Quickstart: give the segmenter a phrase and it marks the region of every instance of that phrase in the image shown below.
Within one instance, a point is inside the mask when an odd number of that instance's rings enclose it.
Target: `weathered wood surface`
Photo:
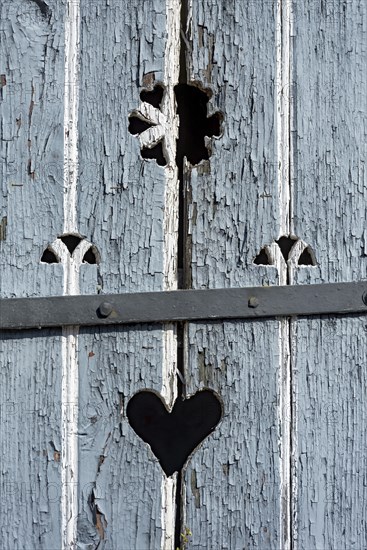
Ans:
[[[42,333],[30,331],[19,339],[12,334],[1,334],[1,392],[0,396],[1,412],[1,485],[2,505],[0,519],[2,542],[2,548],[39,548],[58,550],[61,546],[60,498],[62,489],[60,469],[61,436],[60,432],[61,384],[60,352],[61,342],[59,331],[47,331]]]
[[[0,220],[7,218],[6,239],[1,239],[1,293],[3,297],[49,295],[62,293],[62,265],[41,265],[40,260],[44,249],[62,232],[63,214],[63,111],[64,65],[63,25],[64,11],[62,4],[53,8],[51,20],[43,17],[36,3],[16,1],[10,4],[1,3],[0,39],[2,84],[1,89],[1,153],[2,167]]]
[[[224,115],[223,136],[212,142],[212,155],[209,161],[187,171],[185,186],[187,196],[189,273],[188,278],[194,288],[215,288],[248,285],[277,284],[277,269],[253,265],[253,260],[262,247],[280,236],[277,170],[276,87],[277,70],[276,61],[276,12],[269,2],[192,2],[190,37],[189,78],[214,91],[209,106],[209,112],[221,111]],[[208,548],[281,548],[281,489],[279,393],[280,359],[279,324],[276,320],[263,323],[229,322],[213,324],[190,324],[188,330],[186,373],[188,395],[204,387],[212,388],[222,398],[224,413],[222,422],[191,458],[185,473],[183,524],[193,532],[189,548],[201,549]]]
[[[167,169],[141,158],[139,140],[128,132],[128,114],[140,106],[139,94],[143,86],[152,86],[155,81],[167,84],[165,72],[167,35],[173,30],[167,28],[166,4],[163,0],[152,2],[133,2],[121,1],[108,4],[82,2],[81,8],[81,89],[79,119],[79,158],[82,181],[78,191],[78,216],[80,232],[96,245],[102,257],[98,270],[98,282],[101,293],[131,292],[166,289],[165,254],[165,213],[175,215],[175,206],[166,204]],[[139,390],[150,389],[164,395],[169,403],[175,382],[175,350],[169,356],[163,328],[144,326],[102,331],[82,330],[79,339],[80,396],[79,413],[79,459],[80,463],[78,541],[82,548],[131,549],[160,548],[167,544],[165,540],[174,530],[174,480],[167,482],[161,467],[150,449],[130,427],[125,413],[128,400]]]
[[[1,155],[3,162],[0,199],[0,297],[41,296],[74,292],[103,293],[161,290],[176,287],[177,175],[174,158],[176,122],[172,112],[173,86],[177,83],[179,6],[176,0],[103,2],[80,0],[80,47],[65,74],[65,42],[79,44],[67,14],[79,10],[78,1],[51,3],[46,15],[35,2],[16,0],[1,6]],[[187,235],[186,284],[196,289],[285,283],[288,266],[278,257],[273,267],[252,264],[261,247],[290,232],[313,246],[318,266],[291,269],[290,283],[349,281],[366,277],[367,238],[365,209],[366,25],[367,8],[364,0],[289,2],[199,0],[188,4],[188,80],[212,90],[208,114],[221,110],[224,116],[222,137],[211,141],[212,158],[185,172]],[[191,529],[189,548],[270,549],[302,548],[366,548],[366,322],[364,318],[351,317],[304,320],[190,324],[186,329],[185,374],[187,396],[208,387],[222,399],[224,415],[220,424],[194,453],[183,473],[181,530]],[[33,332],[1,335],[1,531],[3,548],[81,548],[130,549],[173,548],[176,476],[167,479],[148,445],[139,440],[126,419],[126,403],[135,392],[148,388],[162,394],[172,404],[176,390],[176,341],[173,327],[141,326],[115,329]],[[139,140],[128,132],[128,113],[140,107],[139,91],[158,82],[165,84],[167,168],[141,158]],[[77,233],[98,247],[100,265],[82,264],[79,274],[62,265],[40,263],[44,248],[65,231]],[[67,445],[77,440],[75,477],[65,461]],[[70,364],[80,393],[65,378]],[[77,507],[68,507],[77,494]]]
[[[294,401],[295,405],[294,424],[294,462],[295,520],[293,537],[299,548],[366,548],[366,470],[367,466],[366,399],[367,382],[366,371],[366,318],[349,317],[344,319],[328,318],[317,320],[301,321],[297,324],[295,338],[297,342],[294,355]]]
[[[0,19],[1,141],[0,221],[3,229],[0,240],[0,297],[55,295],[63,293],[63,270],[60,264],[49,265],[39,263],[43,251],[62,229],[63,101],[63,6],[60,2],[53,6],[51,21],[43,17],[36,3],[16,1],[10,3],[2,2]],[[0,445],[1,467],[0,486],[1,500],[0,527],[2,548],[29,548],[60,549],[61,542],[60,496],[62,487],[60,467],[61,435],[60,409],[61,405],[61,345],[60,330],[42,332],[30,331],[18,338],[16,334],[2,334],[0,347],[1,375],[1,428]]]
[[[365,159],[366,150],[367,62],[366,46],[367,6],[365,1],[356,0],[351,2],[297,3],[294,13],[293,64],[292,79],[294,83],[294,115],[292,123],[293,147],[292,156],[294,168],[292,179],[294,203],[293,227],[296,234],[301,234],[314,247],[318,263],[317,268],[298,270],[294,275],[294,283],[351,281],[365,279],[367,274],[367,250],[366,213],[367,193]],[[366,505],[367,437],[366,410],[367,372],[366,348],[367,338],[365,317],[350,316],[343,318],[324,318],[298,321],[293,338],[294,461],[295,519],[293,536],[298,548],[367,548],[367,509]]]
[[[82,331],[79,338],[80,363],[79,442],[80,464],[80,491],[78,533],[78,541],[86,548],[94,548],[98,543],[107,548],[120,548],[126,550],[130,548],[160,548],[165,527],[162,494],[162,486],[164,475],[160,466],[150,449],[135,433],[129,425],[125,413],[128,400],[136,391],[148,388],[161,394],[163,382],[161,366],[163,362],[162,330],[143,327],[138,331],[132,327],[120,330],[110,330],[94,333]]]
[[[65,21],[65,13],[78,14],[78,2],[51,6],[50,18],[43,16],[35,3],[15,3],[2,7],[1,34],[5,64],[2,81],[2,158],[6,159],[2,188],[1,292],[3,297],[60,294],[79,288],[81,293],[112,292],[165,289],[176,284],[166,266],[169,261],[164,231],[175,226],[164,214],[164,207],[175,216],[175,205],[167,205],[167,169],[141,159],[139,141],[128,133],[128,113],[139,106],[140,88],[165,79],[165,55],[167,23],[166,2],[156,3],[153,11],[146,3],[107,5],[86,1],[81,3],[80,53],[73,17]],[[124,409],[128,400],[138,389],[149,388],[163,394],[171,402],[175,363],[174,330],[142,326],[138,329],[64,334],[49,332],[18,339],[15,334],[2,340],[2,411],[9,428],[2,428],[2,466],[6,513],[1,515],[3,544],[8,548],[51,548],[74,547],[76,537],[79,547],[134,548],[160,548],[174,531],[174,479],[168,481],[147,445],[140,441],[128,424]],[[65,230],[86,237],[100,251],[100,266],[81,265],[79,281],[60,264],[40,264],[40,259],[46,246]],[[60,391],[63,362],[69,362],[80,385],[78,402]],[[78,439],[77,473],[69,463],[60,473],[60,459],[75,434]],[[68,93],[65,97],[65,42],[76,57],[67,61]],[[77,490],[80,496],[79,515],[74,517],[73,500]],[[75,110],[77,118],[65,122],[64,115]],[[73,357],[74,339],[79,350],[76,364]],[[73,184],[76,190],[77,210],[73,211]],[[70,139],[77,139],[77,155]],[[70,427],[76,418],[77,434]],[[66,380],[66,391],[73,389]]]
[[[189,394],[205,387],[213,389],[220,397],[223,403],[224,415],[221,423],[195,453],[189,463],[184,476],[184,523],[192,532],[191,548],[279,548],[280,532],[280,483],[278,405],[278,370],[276,361],[278,352],[277,343],[279,335],[278,322],[268,321],[264,323],[230,323],[203,325],[191,325],[188,339],[187,390]]]

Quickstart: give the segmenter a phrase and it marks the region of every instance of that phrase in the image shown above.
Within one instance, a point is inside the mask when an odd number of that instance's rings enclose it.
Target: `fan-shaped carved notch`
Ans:
[[[136,136],[142,133],[152,127],[153,125],[141,118],[136,115],[131,115],[129,118],[129,125],[128,129],[131,134],[135,136]]]
[[[314,252],[310,245],[309,245],[302,240],[295,236],[289,235],[291,236],[282,236],[278,239],[270,244],[263,247],[254,259],[253,263],[256,265],[267,265],[271,266],[278,265],[279,261],[289,265],[298,266],[311,266],[313,267],[317,265],[316,257]]]
[[[86,252],[83,257],[83,263],[87,263],[92,265],[99,264],[99,260],[100,260],[98,251],[95,246],[92,245]]]
[[[50,246],[45,249],[41,258],[41,262],[44,263],[52,264],[55,263],[60,263],[60,259],[57,257],[55,253]]]
[[[298,260],[298,265],[301,266],[316,266],[317,264],[313,250],[308,245],[301,254]]]
[[[161,166],[165,166],[167,163],[164,153],[163,144],[161,140],[159,143],[154,146],[150,148],[149,147],[145,147],[141,149],[141,154],[144,159],[155,159],[158,165]]]
[[[47,246],[42,255],[41,262],[50,264],[55,263],[59,263],[66,264],[71,259],[79,265],[83,263],[94,264],[100,264],[100,255],[97,247],[79,235],[70,233],[61,235],[52,243]]]
[[[59,238],[66,246],[70,254],[71,255],[72,255],[77,246],[78,246],[83,239],[80,236],[72,234],[67,234],[59,237]]]
[[[296,237],[290,236],[282,236],[276,241],[275,241],[279,248],[285,261],[287,262],[290,256],[292,248],[298,239]]]
[[[265,248],[266,247],[262,248],[258,255],[256,256],[254,260],[254,264],[259,265],[271,265],[271,263],[267,252]]]

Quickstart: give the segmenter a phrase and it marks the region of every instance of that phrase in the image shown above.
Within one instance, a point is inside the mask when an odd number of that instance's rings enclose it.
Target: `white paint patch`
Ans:
[[[61,505],[62,511],[62,549],[76,549],[77,529],[78,503],[78,399],[78,326],[63,327],[62,336],[62,408],[61,412],[62,432],[62,446],[61,461],[62,483]],[[64,265],[64,295],[71,295],[78,294],[77,278],[80,279],[76,263],[70,255]]]
[[[65,75],[64,98],[64,233],[70,233],[77,232],[77,207],[76,203],[77,199],[78,161],[78,120],[79,98],[80,48],[80,5],[79,0],[67,0],[65,26]]]
[[[166,124],[164,145],[167,162],[165,169],[166,178],[165,195],[164,222],[164,264],[165,290],[173,290],[177,288],[177,259],[179,191],[178,170],[176,164],[176,141],[178,137],[179,121],[176,111],[176,103],[174,91],[174,87],[178,83],[179,75],[180,49],[180,20],[181,2],[177,0],[169,0],[166,7],[167,29],[168,34],[165,53],[165,73],[164,77],[166,89],[162,104],[162,108]]]
[[[287,550],[291,549],[291,480],[290,471],[291,449],[291,402],[290,397],[291,385],[290,370],[291,366],[290,357],[289,334],[289,321],[286,319],[281,319],[279,329],[280,360],[279,371],[279,409],[278,414],[280,430],[280,439],[279,443],[280,451],[280,476],[281,482],[280,525],[280,533],[282,549]]]
[[[291,86],[290,31],[292,12],[292,0],[277,0],[277,55],[277,92],[276,96],[277,118],[278,191],[279,207],[280,231],[279,237],[290,234],[291,204],[290,171],[290,107],[292,91]],[[279,324],[279,355],[280,359],[279,370],[279,404],[278,413],[280,436],[279,442],[281,491],[280,500],[280,538],[282,549],[287,550],[291,548],[292,535],[291,530],[291,514],[292,510],[291,493],[291,436],[292,420],[291,389],[292,385],[291,374],[290,337],[290,320],[282,318]],[[278,246],[272,250],[278,271],[280,285],[287,285],[287,277],[288,267]]]
[[[63,328],[62,339],[62,402],[61,411],[62,433],[61,469],[62,481],[61,504],[62,526],[62,550],[75,549],[77,544],[78,490],[78,341],[78,327]],[[65,63],[64,112],[64,233],[77,233],[77,192],[78,170],[78,120],[79,98],[79,79],[80,61],[79,57],[80,37],[80,7],[79,0],[67,0],[65,24]],[[75,250],[72,256],[64,250],[63,260],[64,270],[64,295],[79,294],[79,269],[81,262],[80,254],[82,250]]]
[[[61,425],[62,442],[61,465],[62,487],[61,499],[62,519],[62,549],[76,549],[78,505],[78,404],[79,397],[78,392],[79,381],[78,376],[78,326],[63,327],[62,336],[62,386]],[[80,295],[79,282],[80,267],[84,256],[92,244],[83,239],[71,254],[65,244],[58,238],[50,246],[64,267],[64,295]]]
[[[175,534],[175,506],[171,505],[175,503],[177,483],[177,474],[174,474],[172,477],[166,478],[162,484],[162,520],[164,519],[163,527],[162,546],[163,550],[174,550]]]
[[[164,234],[163,252],[164,258],[164,281],[163,290],[176,290],[178,285],[177,261],[178,253],[179,190],[178,171],[176,164],[176,144],[179,122],[176,112],[176,104],[174,90],[179,78],[181,7],[180,0],[167,0],[166,7],[166,26],[168,34],[165,51],[165,64],[164,79],[165,91],[162,103],[162,116],[159,122],[164,125],[164,150],[167,163],[165,170],[166,179],[165,183]],[[176,373],[177,365],[177,337],[175,324],[167,324],[164,331],[163,340],[162,394],[170,408],[177,397]],[[177,475],[170,478],[163,478],[161,490],[162,506],[161,520],[162,524],[162,530],[161,549],[166,550],[174,550]]]
[[[292,550],[298,550],[298,506],[296,506],[298,499],[297,458],[298,452],[298,390],[295,384],[295,377],[292,377],[290,390],[292,413],[290,429],[291,433],[291,438],[290,443],[291,447],[290,466],[290,477],[291,481],[289,514],[290,512],[292,520],[290,523],[291,531],[290,535],[292,542]],[[290,368],[291,370],[294,364],[293,357],[293,351],[299,343],[297,341],[297,319],[291,319],[289,323]]]
[[[290,157],[290,105],[291,93],[290,56],[290,32],[291,0],[278,0],[277,5],[277,34],[276,45],[277,51],[276,55],[277,61],[277,95],[276,93],[277,127],[278,186],[280,231],[280,235],[289,235],[290,221],[290,181],[289,177]]]
[[[61,466],[62,486],[61,501],[62,523],[62,549],[76,549],[77,530],[78,499],[78,441],[77,437],[78,415],[78,382],[77,359],[77,351],[78,329],[74,327],[64,327],[62,333],[62,361],[63,365],[62,376],[62,396],[61,425],[62,441]]]

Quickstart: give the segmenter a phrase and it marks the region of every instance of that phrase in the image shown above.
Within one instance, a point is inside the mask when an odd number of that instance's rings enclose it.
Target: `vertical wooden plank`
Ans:
[[[185,185],[188,222],[187,242],[189,263],[186,281],[194,288],[212,288],[283,283],[285,272],[279,258],[273,267],[255,265],[253,261],[262,248],[286,233],[288,184],[284,177],[286,153],[282,144],[286,128],[283,84],[284,60],[282,5],[270,2],[193,2],[189,4],[189,81],[212,90],[213,95],[208,104],[209,115],[219,110],[224,114],[223,136],[211,142],[212,157],[197,167],[187,168]],[[184,504],[182,527],[191,530],[190,548],[286,548],[288,543],[288,504],[285,497],[289,482],[287,472],[289,456],[287,447],[284,396],[284,366],[287,360],[282,324],[275,320],[256,323],[241,322],[210,324],[193,323],[188,326],[185,372],[187,396],[205,387],[214,390],[222,399],[224,414],[222,422],[193,455],[184,472]]]
[[[295,234],[301,233],[314,248],[318,265],[310,270],[298,269],[294,276],[295,283],[352,281],[366,278],[366,208],[367,190],[365,174],[366,102],[366,43],[367,7],[364,1],[316,1],[308,3],[295,3],[294,10],[293,98],[294,102],[292,122],[293,147],[292,156],[292,178],[294,203],[293,224]],[[366,522],[367,518],[365,473],[367,468],[366,437],[366,319],[357,315],[342,318],[334,317],[298,321],[295,330],[293,348],[294,452],[295,516],[294,537],[297,548],[366,548]]]
[[[203,548],[217,545],[222,548],[279,548],[280,532],[280,477],[278,394],[279,328],[275,320],[261,323],[224,323],[220,325],[191,325],[188,342],[187,391],[189,395],[203,388],[210,388],[219,395],[223,403],[224,414],[222,422],[194,454],[185,471],[185,506],[183,520],[184,529],[189,528],[192,534],[191,548]]]
[[[1,333],[0,355],[1,367],[0,418],[1,422],[1,459],[2,469],[1,482],[2,510],[0,522],[3,544],[5,548],[38,548],[46,550],[60,548],[60,500],[62,488],[60,469],[61,436],[60,429],[61,386],[59,361],[61,344],[59,331],[44,331],[41,336],[38,331],[29,331],[20,337],[15,334]]]
[[[63,184],[63,31],[64,9],[63,3],[51,3],[45,11],[34,2],[16,2],[2,3],[0,20],[1,138],[0,142],[2,165],[0,200],[0,297],[43,296],[62,293],[63,271],[61,264],[47,264],[40,261],[44,250],[55,238],[62,228]],[[60,427],[61,387],[60,330],[39,332],[31,330],[23,334],[11,333],[1,334],[1,409],[1,470],[0,485],[2,512],[0,519],[2,543],[5,548],[33,548],[48,549],[61,547],[60,498],[62,487],[60,468],[61,436]]]
[[[63,277],[61,266],[44,266],[40,261],[44,248],[55,239],[62,223],[63,171],[63,44],[62,23],[64,15],[62,5],[53,7],[47,15],[43,15],[36,3],[15,1],[1,6],[1,47],[2,51],[1,78],[1,150],[2,164],[0,221],[6,229],[1,235],[2,257],[1,287],[3,296],[28,296],[52,293],[57,294]],[[54,289],[50,290],[49,269],[53,270]]]
[[[97,269],[98,283],[93,292],[110,293],[173,289],[177,284],[177,251],[178,185],[175,158],[177,119],[174,112],[174,86],[178,79],[179,31],[179,3],[175,0],[153,2],[81,3],[81,66],[79,128],[79,151],[80,173],[86,174],[79,188],[78,221],[81,233],[97,246],[102,257]],[[102,330],[82,330],[79,337],[80,400],[79,405],[79,462],[80,466],[78,542],[87,546],[102,544],[109,548],[133,549],[174,548],[176,474],[168,480],[149,446],[140,439],[129,425],[126,415],[127,402],[138,390],[149,389],[161,394],[169,405],[173,403],[176,390],[177,343],[174,326],[141,326]],[[167,164],[164,168],[153,160],[142,160],[139,139],[128,132],[128,115],[138,109],[153,109],[149,105],[141,106],[139,95],[142,89],[151,90],[159,82],[164,88],[162,103],[153,113],[160,113]],[[82,284],[91,287],[91,282],[86,276]]]
[[[367,388],[366,371],[366,318],[349,317],[302,321],[297,323],[295,351],[294,399],[297,404],[294,421],[296,432],[294,444],[294,461],[296,498],[295,505],[296,522],[294,532],[294,538],[298,548],[310,547],[319,548],[364,548],[366,544],[366,485],[365,481],[367,440],[366,429],[366,402],[365,397]]]

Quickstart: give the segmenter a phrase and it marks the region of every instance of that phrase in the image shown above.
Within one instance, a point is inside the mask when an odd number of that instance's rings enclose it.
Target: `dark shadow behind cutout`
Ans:
[[[286,262],[288,261],[291,250],[295,243],[296,243],[298,239],[293,237],[287,236],[282,236],[276,241],[275,241],[278,245]]]
[[[210,155],[205,138],[220,137],[222,130],[223,114],[217,112],[208,117],[207,110],[207,105],[211,95],[210,90],[203,90],[196,86],[187,84],[178,84],[174,88],[177,106],[177,113],[179,117],[179,136],[177,142],[176,163],[178,167],[182,167],[184,156],[193,165],[197,165],[200,161],[209,159]],[[128,130],[132,135],[136,136],[155,125],[141,116],[135,111],[129,116],[129,123]],[[159,165],[164,167],[167,163],[162,142],[162,141],[152,147],[142,147],[141,152],[142,158],[156,160]],[[140,94],[141,100],[148,103],[157,109],[161,107],[164,92],[164,88],[158,84],[151,90],[143,90]]]
[[[263,248],[254,260],[254,264],[259,265],[271,265],[270,262],[269,258],[266,252],[265,248]]]
[[[176,163],[179,168],[182,164],[184,156],[193,165],[197,165],[200,161],[209,159],[210,154],[205,142],[205,137],[211,138],[220,136],[223,117],[221,113],[217,112],[209,117],[207,115],[207,104],[210,98],[210,94],[208,90],[202,90],[195,86],[187,84],[179,84],[174,87],[177,105],[177,112],[179,116],[179,136],[177,143]]]
[[[317,265],[310,247],[307,247],[302,253],[299,258],[298,263],[298,265],[303,266],[315,266]]]
[[[128,129],[131,134],[135,136],[138,135],[153,126],[152,125],[152,124],[136,116],[131,115],[129,118],[129,125]]]
[[[42,0],[32,0],[36,3],[40,10],[43,17],[50,19],[51,13],[49,6]]]
[[[140,99],[144,102],[146,102],[156,108],[160,108],[162,102],[164,90],[163,86],[159,84],[158,84],[152,89],[154,90],[142,90],[140,94]]]
[[[65,244],[70,254],[71,255],[72,255],[74,251],[79,244],[83,239],[80,236],[69,234],[58,237]]]
[[[160,166],[164,166],[168,163],[164,155],[162,140],[154,146],[150,148],[146,147],[142,148],[141,150],[141,154],[144,159],[155,159],[158,165]]]
[[[46,248],[41,258],[41,262],[51,264],[56,263],[60,263],[60,261],[57,257],[55,253],[49,248]]]
[[[170,413],[161,398],[151,391],[142,391],[134,395],[130,400],[127,406],[127,416],[131,426],[140,438],[149,444],[154,454],[158,459],[164,471],[168,477],[181,470],[191,454],[196,448],[215,428],[221,419],[223,411],[221,403],[214,393],[209,390],[198,391],[192,398],[184,400],[178,397]]]
[[[83,259],[83,263],[87,263],[92,265],[100,263],[97,260],[97,256],[95,250],[93,246],[91,246],[84,255]]]

